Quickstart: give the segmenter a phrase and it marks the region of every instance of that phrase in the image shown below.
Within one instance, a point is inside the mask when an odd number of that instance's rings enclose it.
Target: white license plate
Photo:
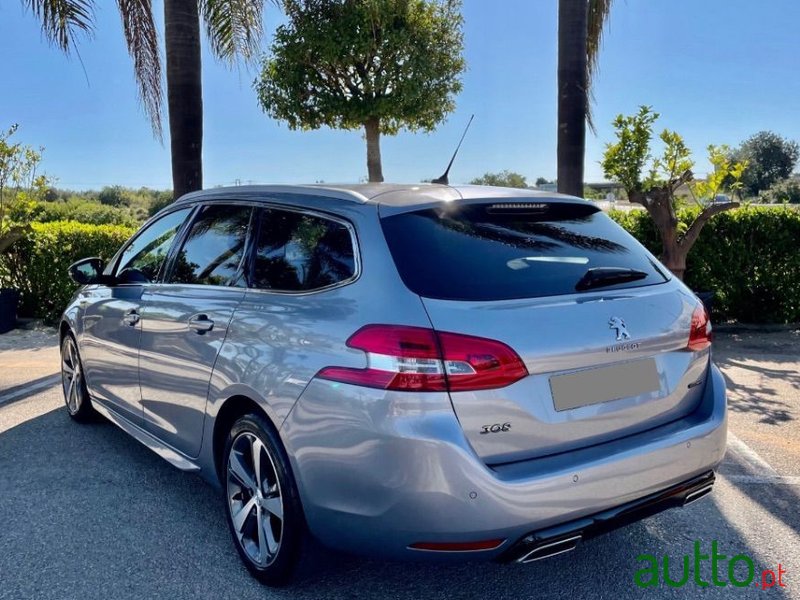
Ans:
[[[658,391],[661,387],[655,359],[649,358],[614,365],[589,369],[563,375],[550,377],[550,386],[556,411],[563,411],[624,398],[635,397]]]

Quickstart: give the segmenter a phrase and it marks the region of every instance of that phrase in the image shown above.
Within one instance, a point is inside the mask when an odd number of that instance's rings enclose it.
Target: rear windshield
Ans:
[[[643,247],[631,236],[593,205],[558,203],[503,204],[497,203],[426,209],[382,218],[383,230],[400,275],[408,288],[423,297],[470,301],[540,297],[576,293],[576,286],[592,268],[621,268],[641,271],[638,280],[599,286],[593,289],[618,289],[663,283],[666,278]]]

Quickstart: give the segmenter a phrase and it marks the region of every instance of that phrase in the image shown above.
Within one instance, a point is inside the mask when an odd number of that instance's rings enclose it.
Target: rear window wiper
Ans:
[[[576,291],[584,291],[595,288],[608,286],[640,280],[648,277],[648,273],[638,270],[629,268],[609,267],[599,267],[588,269],[575,286]]]

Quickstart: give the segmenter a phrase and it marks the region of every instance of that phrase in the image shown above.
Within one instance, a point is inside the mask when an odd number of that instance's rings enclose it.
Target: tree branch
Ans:
[[[714,215],[739,207],[739,202],[726,202],[724,203],[715,203],[708,206],[702,211],[692,223],[684,234],[679,238],[678,243],[681,246],[691,247],[697,239],[703,227]]]
[[[649,203],[647,196],[644,192],[640,191],[631,191],[625,190],[628,197],[628,201],[631,203],[637,203],[647,208]]]
[[[691,170],[686,170],[677,178],[670,181],[670,186],[673,194],[683,185],[694,179],[693,174]]]

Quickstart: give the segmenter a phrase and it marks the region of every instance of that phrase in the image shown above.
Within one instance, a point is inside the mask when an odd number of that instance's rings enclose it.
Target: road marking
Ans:
[[[721,474],[725,479],[734,483],[751,484],[789,485],[800,485],[800,477],[796,476],[763,476],[741,475],[731,475]]]
[[[775,478],[779,476],[778,472],[772,467],[759,455],[743,441],[730,431],[728,431],[728,447],[736,453],[745,462],[750,466],[752,470],[760,475]]]
[[[729,474],[721,473],[722,477],[733,483],[749,484],[790,485],[800,485],[800,476],[782,476],[754,450],[729,430],[728,435],[728,446],[749,468],[755,474]]]
[[[21,389],[17,389],[11,392],[3,394],[0,394],[0,407],[11,402],[28,397],[38,392],[56,385],[60,380],[60,374],[55,374],[38,381]]]

